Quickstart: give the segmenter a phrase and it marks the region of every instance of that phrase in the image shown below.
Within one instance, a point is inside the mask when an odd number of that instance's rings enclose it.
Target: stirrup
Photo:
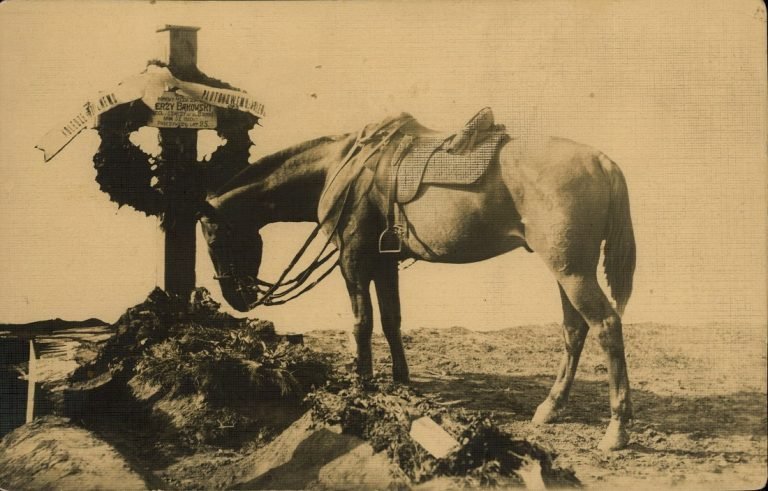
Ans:
[[[399,229],[401,227],[395,226],[396,227],[384,229],[379,238],[378,245],[379,253],[400,253],[402,250],[402,234]]]

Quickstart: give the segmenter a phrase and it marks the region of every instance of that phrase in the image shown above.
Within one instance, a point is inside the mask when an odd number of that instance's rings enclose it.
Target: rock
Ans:
[[[52,489],[63,490],[100,489],[114,489],[118,482],[121,490],[143,490],[148,488],[143,479],[131,469],[121,455],[112,447],[86,430],[73,425],[65,418],[46,416],[16,429],[4,437],[0,445],[0,482],[4,488],[31,490]]]

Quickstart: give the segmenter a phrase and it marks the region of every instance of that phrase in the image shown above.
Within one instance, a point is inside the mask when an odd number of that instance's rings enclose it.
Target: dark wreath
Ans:
[[[166,226],[168,217],[180,211],[179,206],[188,208],[192,212],[206,196],[248,165],[249,149],[252,144],[248,133],[258,122],[258,117],[238,110],[215,107],[218,122],[216,130],[219,137],[226,141],[211,156],[210,161],[197,161],[192,165],[166,161],[162,155],[155,157],[146,153],[130,141],[130,135],[149,122],[153,112],[143,101],[137,100],[116,107],[100,115],[97,129],[101,142],[93,161],[97,173],[96,179],[101,189],[119,206],[128,205],[146,214],[161,217]],[[208,76],[196,69],[176,70],[168,67],[176,79],[203,84],[216,88],[240,90],[226,83]],[[148,64],[168,66],[156,61],[152,61]],[[174,207],[174,213],[168,215],[169,207]]]

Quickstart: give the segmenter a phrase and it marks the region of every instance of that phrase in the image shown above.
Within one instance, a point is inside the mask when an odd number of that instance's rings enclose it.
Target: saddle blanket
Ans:
[[[467,185],[474,183],[485,173],[490,163],[495,156],[501,144],[507,136],[503,130],[494,130],[485,135],[484,139],[470,150],[462,153],[454,153],[446,149],[450,138],[428,137],[415,139],[408,153],[404,156],[397,167],[396,188],[396,198],[398,203],[407,203],[413,200],[422,184]]]

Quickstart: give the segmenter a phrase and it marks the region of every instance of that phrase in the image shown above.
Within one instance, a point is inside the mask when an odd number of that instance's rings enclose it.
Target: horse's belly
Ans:
[[[456,187],[430,186],[414,201],[403,207],[409,226],[409,231],[405,244],[413,256],[427,261],[461,263],[484,260],[525,245],[520,221],[511,200],[505,190],[487,186],[460,188]]]

